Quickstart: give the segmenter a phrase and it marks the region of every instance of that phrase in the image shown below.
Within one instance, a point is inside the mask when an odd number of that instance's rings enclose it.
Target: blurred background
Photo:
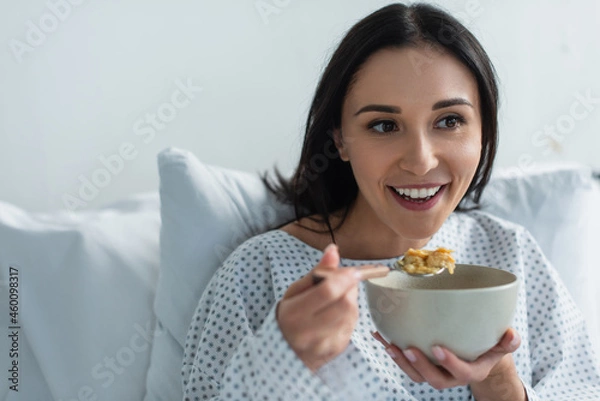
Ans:
[[[366,14],[390,2],[374,0],[201,0],[145,1],[24,0],[4,3],[0,15],[0,41],[4,44],[0,59],[0,198],[31,211],[78,210],[96,207],[131,194],[158,189],[156,153],[171,145],[193,151],[203,162],[249,171],[263,171],[276,165],[284,172],[292,172],[300,149],[306,113],[319,76],[333,50],[347,29]],[[537,165],[559,161],[577,161],[599,168],[600,134],[600,51],[596,43],[600,35],[600,2],[593,0],[566,1],[554,0],[455,0],[434,2],[454,14],[480,39],[496,66],[501,84],[500,145],[497,166],[525,170]]]

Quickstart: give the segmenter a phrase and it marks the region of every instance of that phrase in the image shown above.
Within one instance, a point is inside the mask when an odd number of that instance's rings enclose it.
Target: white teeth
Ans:
[[[413,188],[394,188],[396,192],[400,195],[409,197],[413,199],[421,199],[431,197],[435,195],[439,190],[442,187],[440,186],[429,188],[423,188],[419,189]]]
[[[432,196],[436,194],[439,190],[441,187],[442,186],[438,186],[436,187],[427,189],[427,196]]]

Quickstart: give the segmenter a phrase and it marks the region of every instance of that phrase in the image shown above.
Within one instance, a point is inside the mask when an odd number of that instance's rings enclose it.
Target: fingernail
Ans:
[[[397,356],[393,349],[390,348],[386,348],[385,350],[392,359],[395,359]]]
[[[517,333],[515,332],[513,332],[513,337],[511,341],[510,342],[509,346],[512,348],[516,347],[519,344],[520,340],[520,339]]]
[[[324,250],[323,252],[326,253],[331,250],[338,247],[337,246],[335,243],[330,243]]]
[[[407,349],[408,350],[403,350],[403,353],[406,358],[411,362],[413,363],[416,362],[417,359],[415,355],[412,351]]]
[[[443,361],[446,357],[444,352],[441,347],[437,346],[433,346],[432,348],[432,352],[435,357],[438,361]]]

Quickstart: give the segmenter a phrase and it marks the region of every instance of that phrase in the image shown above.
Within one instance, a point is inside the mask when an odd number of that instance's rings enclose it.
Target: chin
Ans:
[[[418,241],[429,240],[437,231],[437,230],[422,228],[418,228],[410,230],[401,230],[404,232],[399,232],[398,234],[406,239],[411,240]]]
[[[410,240],[429,240],[441,227],[444,221],[421,221],[417,220],[411,222],[409,226],[404,225],[398,234],[403,237]]]

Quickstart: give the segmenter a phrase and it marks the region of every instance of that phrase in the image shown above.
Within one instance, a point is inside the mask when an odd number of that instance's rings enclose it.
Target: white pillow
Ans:
[[[483,209],[499,217],[518,223],[530,231],[547,257],[559,273],[587,321],[595,348],[600,352],[600,300],[596,283],[600,282],[600,271],[597,258],[597,248],[600,243],[600,193],[597,182],[594,178],[590,167],[576,164],[563,164],[561,165],[540,165],[536,169],[525,171],[504,170],[495,175],[486,189],[482,198]]]
[[[246,238],[293,219],[292,208],[278,203],[269,193],[257,175],[208,166],[198,161],[194,155],[186,151],[171,148],[160,153],[158,157],[160,184],[162,226],[161,231],[161,269],[155,305],[159,329],[166,333],[155,340],[150,369],[148,373],[146,401],[177,400],[182,398],[180,373],[184,342],[191,319],[202,292],[211,276],[228,254]],[[538,240],[553,262],[565,267],[564,261],[580,251],[581,237],[570,238],[569,234],[582,229],[588,215],[584,213],[586,205],[593,202],[589,185],[591,179],[589,169],[580,167],[495,176],[483,196],[486,210],[524,225],[539,236]],[[583,252],[579,257],[574,273],[581,271],[589,272],[591,262]],[[562,247],[555,247],[555,238],[560,238]],[[587,298],[580,298],[578,302],[587,302]],[[560,236],[544,235],[555,232]]]
[[[0,352],[5,377],[0,383],[0,395],[3,400],[60,400],[65,401],[95,399],[99,401],[142,400],[145,389],[145,380],[150,357],[152,337],[155,321],[152,308],[159,265],[159,231],[160,227],[159,198],[157,192],[135,196],[98,210],[76,212],[62,211],[54,213],[29,213],[11,204],[0,202],[0,326],[4,331]],[[18,299],[17,332],[16,343],[7,342],[6,329],[14,324],[9,319],[9,284],[16,285],[16,279],[10,280],[11,266],[18,272]],[[10,390],[6,371],[13,360],[18,361],[18,393]],[[18,358],[9,358],[9,348],[18,344]]]
[[[209,166],[202,163],[190,152],[174,148],[162,150],[158,157],[161,205],[161,268],[155,303],[155,310],[158,322],[158,330],[166,334],[156,339],[153,345],[152,360],[147,379],[146,401],[163,400],[177,400],[182,399],[180,377],[183,348],[189,325],[203,290],[214,272],[225,258],[245,239],[293,219],[292,207],[279,204],[266,189],[258,175]]]

